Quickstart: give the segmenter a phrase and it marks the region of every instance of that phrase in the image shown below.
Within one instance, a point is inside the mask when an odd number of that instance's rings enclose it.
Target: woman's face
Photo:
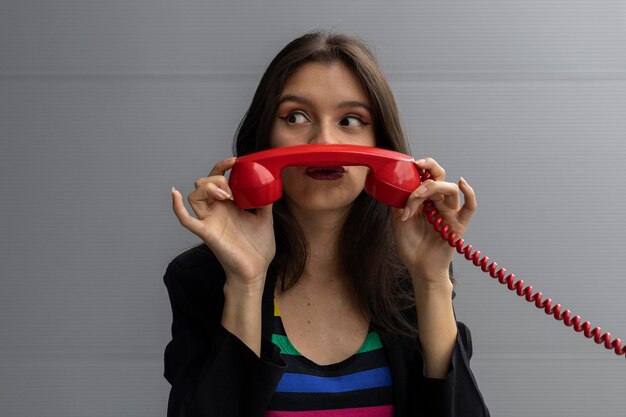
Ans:
[[[274,120],[270,138],[270,146],[274,148],[284,146],[307,144],[347,144],[367,146],[375,146],[374,126],[370,110],[370,100],[356,77],[346,65],[338,61],[331,63],[308,63],[299,68],[288,80],[280,96],[278,109]],[[363,166],[339,166],[335,168],[291,167],[283,169],[283,185],[288,204],[307,209],[321,210],[348,208],[363,189],[368,168]]]

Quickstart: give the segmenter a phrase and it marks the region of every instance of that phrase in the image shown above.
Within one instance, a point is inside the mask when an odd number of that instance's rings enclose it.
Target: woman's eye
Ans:
[[[340,125],[348,127],[352,127],[365,126],[369,124],[365,122],[358,117],[354,116],[346,116],[340,121]]]
[[[306,123],[308,120],[304,114],[300,112],[292,112],[282,119],[286,120],[286,121],[291,124],[295,124]]]

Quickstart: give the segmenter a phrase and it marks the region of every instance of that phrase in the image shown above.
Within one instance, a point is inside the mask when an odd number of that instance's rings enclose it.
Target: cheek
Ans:
[[[283,190],[293,187],[291,185],[298,182],[297,178],[301,177],[305,168],[301,167],[285,167],[282,171],[281,178],[282,176]]]
[[[278,126],[276,121],[270,133],[269,142],[270,148],[276,148],[286,146],[296,145],[297,144],[306,143],[306,139],[302,132],[293,132]]]
[[[275,148],[279,146],[277,143],[279,137],[275,123],[271,130],[269,136],[269,144],[270,148]]]
[[[355,179],[356,181],[360,182],[364,182],[367,175],[369,171],[369,168],[364,166],[352,166],[350,170],[352,175]]]
[[[282,121],[277,119],[274,123],[270,133],[269,142],[271,148],[275,148],[288,145],[288,142],[286,133],[278,124],[278,122]]]

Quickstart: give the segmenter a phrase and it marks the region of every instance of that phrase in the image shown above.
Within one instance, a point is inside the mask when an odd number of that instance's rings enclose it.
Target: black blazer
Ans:
[[[188,250],[177,256],[168,266],[163,278],[167,289],[173,314],[172,339],[164,349],[164,377],[171,385],[167,413],[168,417],[216,416],[223,417],[262,417],[286,366],[279,349],[271,341],[271,320],[273,316],[273,292],[276,276],[273,270],[268,271],[262,305],[262,341],[260,358],[240,340],[221,325],[221,320],[224,302],[223,289],[225,274],[219,262],[205,244]],[[457,321],[458,335],[452,358],[451,370],[445,379],[425,378],[423,360],[418,341],[379,332],[392,375],[395,417],[424,416],[473,417],[490,416],[469,365],[472,349],[470,330],[462,323]]]

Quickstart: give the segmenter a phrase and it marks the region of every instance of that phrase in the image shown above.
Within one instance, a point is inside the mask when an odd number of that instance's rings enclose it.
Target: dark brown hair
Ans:
[[[373,54],[361,40],[353,36],[322,31],[316,31],[305,34],[286,45],[271,62],[262,77],[250,105],[237,130],[234,146],[234,155],[241,156],[269,148],[269,140],[281,93],[290,76],[303,65],[310,62],[332,63],[341,62],[353,72],[370,99],[373,123],[375,128],[376,146],[409,154],[409,147],[404,134],[393,94]],[[412,337],[416,336],[416,328],[405,319],[401,311],[415,307],[411,276],[398,258],[392,229],[390,208],[374,199],[363,191],[356,199],[348,215],[340,235],[339,251],[344,269],[350,277],[350,285],[357,298],[362,311],[378,328],[394,334]],[[271,266],[277,271],[282,290],[290,288],[302,274],[309,255],[306,239],[298,223],[281,198],[273,207],[274,223],[277,251]],[[449,270],[452,279],[452,263]]]

